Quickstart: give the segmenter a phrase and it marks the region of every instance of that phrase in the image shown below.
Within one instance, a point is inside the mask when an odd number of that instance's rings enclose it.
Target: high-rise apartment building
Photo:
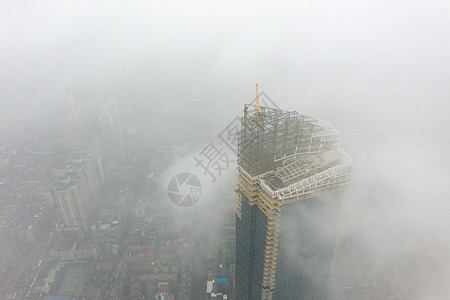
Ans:
[[[76,228],[82,231],[88,230],[88,221],[89,207],[88,209],[89,200],[82,186],[82,183],[78,172],[69,172],[57,180],[54,186],[54,191],[55,197],[62,215],[62,222],[60,222],[60,227],[71,228]]]
[[[104,137],[120,137],[122,134],[122,129],[118,111],[117,105],[113,103],[103,104],[99,113],[98,114],[100,124],[101,136]]]
[[[75,236],[84,232],[90,227],[90,217],[95,208],[101,201],[101,194],[102,176],[101,165],[98,158],[95,154],[95,147],[87,147],[84,152],[77,153],[75,157],[67,160],[65,164],[64,168],[55,170],[55,181],[53,189],[53,193],[57,204],[61,213],[61,220],[58,225],[58,229],[67,232],[78,232],[73,234]]]
[[[329,273],[335,245],[337,221],[342,201],[342,191],[350,180],[351,170],[351,159],[338,145],[338,133],[330,123],[284,110],[262,107],[258,105],[245,105],[241,126],[238,151],[239,167],[238,209],[236,219],[236,278],[235,296],[237,300],[275,299],[280,300],[317,299],[327,299]]]
[[[108,149],[108,152],[119,153],[123,153],[123,148],[122,139],[123,133],[117,104],[112,101],[107,104],[103,104],[99,113],[98,112],[98,117],[100,125],[100,132],[101,142],[104,148]]]

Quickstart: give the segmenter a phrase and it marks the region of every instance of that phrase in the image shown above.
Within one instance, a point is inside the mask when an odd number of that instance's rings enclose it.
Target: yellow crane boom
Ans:
[[[259,114],[261,110],[260,108],[259,101],[258,85],[257,83],[256,86],[256,110],[257,114]]]

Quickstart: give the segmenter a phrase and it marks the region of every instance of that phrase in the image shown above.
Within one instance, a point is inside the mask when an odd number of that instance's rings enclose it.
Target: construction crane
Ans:
[[[256,114],[255,112],[256,121],[258,121],[258,117],[261,111],[261,109],[259,103],[259,97],[258,88],[258,84],[256,84]]]

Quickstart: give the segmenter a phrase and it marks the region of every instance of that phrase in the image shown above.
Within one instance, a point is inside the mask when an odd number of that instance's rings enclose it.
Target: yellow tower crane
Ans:
[[[256,117],[256,121],[258,121],[258,118],[260,111],[261,113],[261,109],[259,103],[259,97],[258,88],[258,84],[256,84],[256,111],[255,115]]]

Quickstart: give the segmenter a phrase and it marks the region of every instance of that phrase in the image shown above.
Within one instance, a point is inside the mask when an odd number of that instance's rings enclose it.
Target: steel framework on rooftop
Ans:
[[[319,153],[336,148],[339,134],[337,130],[328,122],[301,115],[296,112],[291,112],[265,107],[261,107],[259,112],[257,112],[256,106],[247,104],[244,109],[244,116],[241,120],[241,130],[238,141],[239,153],[238,159],[239,165],[245,169],[251,176],[256,176],[268,172],[273,171],[294,161],[300,157],[306,157],[315,153]]]

